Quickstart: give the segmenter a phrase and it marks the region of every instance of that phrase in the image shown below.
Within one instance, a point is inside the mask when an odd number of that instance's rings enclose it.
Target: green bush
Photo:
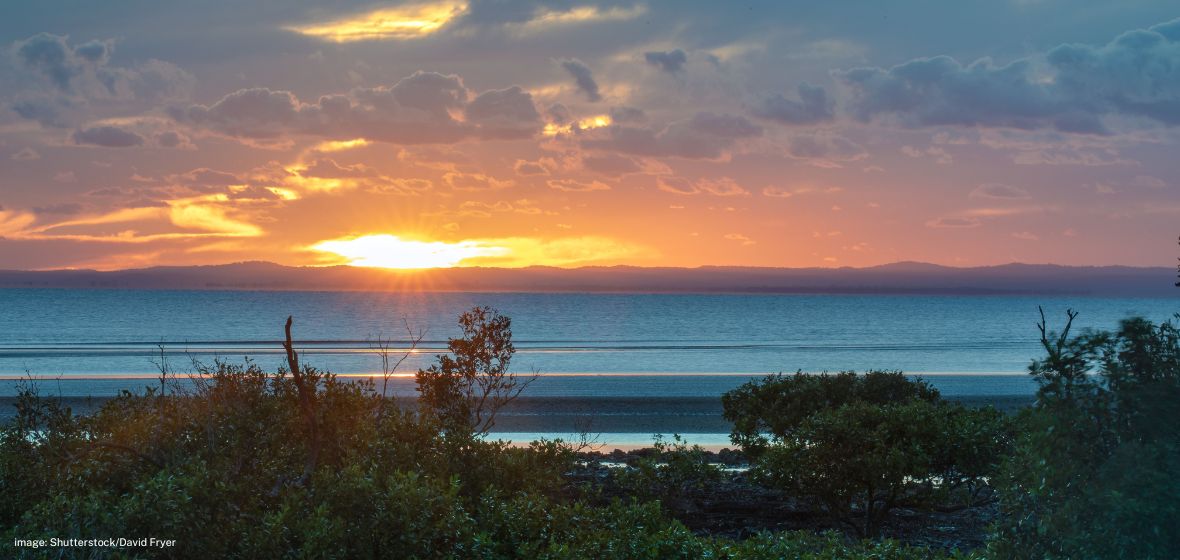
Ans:
[[[810,375],[800,371],[792,375],[775,374],[758,381],[752,381],[724,394],[722,398],[725,419],[733,424],[731,440],[749,454],[756,455],[765,450],[770,443],[768,438],[781,440],[791,437],[792,433],[805,419],[820,411],[837,408],[852,402],[883,404],[902,402],[914,399],[935,402],[940,398],[938,391],[924,381],[908,379],[902,372],[873,370],[860,375],[850,371],[833,374]]]
[[[515,351],[511,338],[511,319],[488,307],[477,307],[459,316],[459,323],[463,332],[462,337],[450,339],[448,343],[449,354],[436,355],[437,364],[418,371],[415,377],[421,406],[436,416],[447,430],[461,434],[485,435],[494,425],[497,412],[505,405],[515,399],[535,377],[520,378],[508,369]]]
[[[927,560],[939,558],[977,558],[973,555],[953,554],[949,556],[940,552],[900,544],[894,541],[850,541],[841,534],[832,532],[820,535],[800,531],[798,532],[764,533],[741,542],[723,546],[727,558],[747,560],[798,559],[804,560],[870,559],[877,560]]]
[[[1021,415],[1015,449],[997,481],[1001,499],[1001,514],[989,552],[997,558],[1174,558],[1180,546],[1180,487],[1175,478],[1180,468],[1180,332],[1171,321],[1155,325],[1143,319],[1126,319],[1116,332],[1091,332],[1070,338],[1073,312],[1061,334],[1049,334],[1043,320],[1041,325],[1046,356],[1033,362],[1029,370],[1041,384],[1035,408]]]
[[[710,463],[704,449],[698,445],[689,446],[679,435],[674,435],[670,441],[657,434],[653,444],[653,453],[643,457],[627,468],[619,470],[615,475],[621,487],[631,496],[639,500],[658,500],[673,511],[682,511],[690,508],[688,502],[721,480],[722,471],[715,465]]]
[[[734,422],[733,441],[757,459],[754,470],[755,477],[770,486],[813,500],[823,511],[864,537],[876,536],[891,509],[903,503],[923,505],[935,499],[974,502],[985,478],[991,474],[1010,442],[1003,417],[991,409],[973,410],[941,401],[937,392],[924,382],[910,380],[898,372],[871,371],[860,377],[854,374],[774,376],[749,383],[724,396],[725,415]]]
[[[543,440],[525,448],[477,437],[489,415],[475,415],[461,402],[488,388],[477,373],[508,374],[501,357],[510,356],[510,331],[492,310],[470,314],[452,359],[461,367],[434,369],[459,375],[458,391],[438,391],[420,407],[402,407],[368,382],[346,382],[301,363],[287,335],[287,367],[271,375],[250,362],[201,365],[190,389],[183,389],[164,373],[160,385],[141,394],[123,393],[89,416],[78,416],[26,386],[17,402],[17,417],[0,431],[0,557],[9,558],[546,558],[550,559],[713,558],[929,558],[939,554],[890,542],[866,543],[802,534],[764,535],[745,542],[697,536],[647,497],[664,498],[692,493],[717,480],[702,451],[677,440],[659,443],[657,455],[637,469],[638,499],[592,504],[578,498],[566,479],[576,457],[571,445]],[[171,549],[15,548],[13,540],[53,538],[153,537],[178,540]],[[510,386],[503,376],[493,392]]]

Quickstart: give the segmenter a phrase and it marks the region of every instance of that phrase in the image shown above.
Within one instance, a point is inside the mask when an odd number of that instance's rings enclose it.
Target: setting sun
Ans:
[[[404,240],[395,235],[378,234],[351,238],[324,241],[312,246],[313,250],[336,254],[346,260],[347,264],[355,266],[405,269],[446,268],[456,266],[465,260],[480,257],[493,257],[506,255],[510,250],[503,247],[487,246],[471,241],[455,243]]]

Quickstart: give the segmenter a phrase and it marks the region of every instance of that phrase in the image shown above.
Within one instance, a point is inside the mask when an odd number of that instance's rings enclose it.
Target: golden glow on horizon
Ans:
[[[613,123],[609,115],[598,115],[578,120],[578,121],[567,125],[561,126],[551,123],[546,124],[543,130],[543,134],[549,136],[555,136],[559,134],[567,134],[577,130],[587,130],[609,126]]]
[[[325,23],[291,26],[286,29],[302,34],[340,43],[367,40],[396,39],[401,40],[419,38],[432,34],[467,9],[466,3],[452,2],[443,2],[428,4],[415,4],[383,9]]]
[[[409,240],[392,234],[371,234],[323,241],[308,247],[312,250],[337,255],[335,263],[357,266],[406,269],[441,268],[468,266],[521,267],[538,265],[545,266],[576,266],[592,263],[615,263],[625,260],[656,258],[657,253],[649,248],[605,237],[591,236],[544,239],[521,237],[482,239],[471,239],[454,242]]]
[[[456,266],[466,260],[479,257],[492,257],[508,255],[509,249],[504,247],[486,246],[474,241],[462,241],[457,243],[413,241],[387,234],[375,234],[357,237],[323,241],[312,246],[313,250],[335,254],[345,259],[349,265],[357,266],[402,269],[447,268]]]

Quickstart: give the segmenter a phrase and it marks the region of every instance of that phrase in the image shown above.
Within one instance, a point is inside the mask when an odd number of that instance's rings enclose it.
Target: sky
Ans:
[[[131,268],[265,260],[288,265],[353,265],[386,267],[587,265],[859,267],[906,260],[969,267],[1013,262],[1174,267],[1180,246],[1180,9],[1174,1],[1068,2],[1057,0],[787,2],[441,0],[414,3],[337,1],[73,2],[45,1],[0,7],[0,269]]]

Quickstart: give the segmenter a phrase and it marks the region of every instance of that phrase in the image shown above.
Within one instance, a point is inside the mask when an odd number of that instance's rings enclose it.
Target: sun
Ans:
[[[311,246],[312,250],[334,254],[344,259],[347,264],[354,266],[402,269],[448,268],[461,265],[465,260],[483,257],[499,257],[509,254],[509,248],[489,245],[473,241],[464,241],[456,243],[408,240],[389,234],[375,234],[356,237],[323,241]]]

